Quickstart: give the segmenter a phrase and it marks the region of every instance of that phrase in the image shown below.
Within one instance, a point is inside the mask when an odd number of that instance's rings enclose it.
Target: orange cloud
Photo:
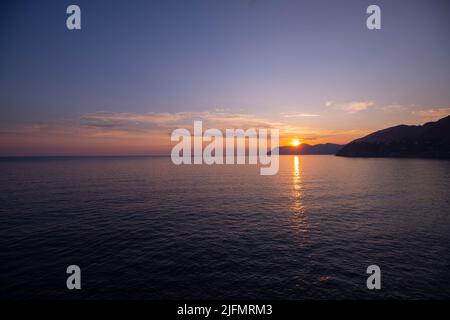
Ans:
[[[0,137],[1,155],[118,155],[133,154],[137,155],[152,154],[169,154],[172,146],[170,139],[171,132],[177,128],[184,128],[192,130],[194,120],[202,120],[205,128],[216,128],[222,130],[229,128],[276,128],[280,130],[281,144],[287,143],[292,138],[299,138],[304,142],[313,144],[327,142],[345,143],[364,134],[360,131],[338,130],[331,131],[314,128],[304,128],[290,124],[274,121],[248,114],[224,112],[207,112],[145,113],[147,114],[103,112],[84,114],[77,118],[43,123],[31,123],[5,124],[1,126]]]

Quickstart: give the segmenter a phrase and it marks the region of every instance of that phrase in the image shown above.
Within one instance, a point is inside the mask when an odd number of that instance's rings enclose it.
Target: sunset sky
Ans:
[[[399,124],[421,124],[450,114],[450,46],[448,35],[450,24],[450,1],[370,1],[360,0],[326,1],[243,0],[127,1],[56,1],[17,1],[0,5],[0,155],[83,155],[168,154],[171,148],[170,133],[174,128],[191,128],[194,120],[202,120],[207,128],[279,128],[283,145],[294,138],[312,144],[327,142],[345,143],[379,129]],[[82,30],[70,31],[66,28],[66,6],[78,3],[82,12]],[[366,7],[377,3],[382,9],[382,30],[371,31],[366,28]]]

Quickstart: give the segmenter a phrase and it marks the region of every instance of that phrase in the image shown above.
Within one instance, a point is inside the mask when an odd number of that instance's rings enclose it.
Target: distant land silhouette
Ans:
[[[283,146],[279,147],[279,154],[282,155],[319,155],[334,154],[343,147],[343,145],[328,143],[324,144],[312,145],[306,144],[302,144],[296,147],[287,146]]]
[[[450,115],[435,122],[429,122],[421,126],[416,126],[400,125],[377,131],[362,138],[352,141],[337,152],[336,156],[353,157],[407,157],[430,158],[446,158],[450,159]]]

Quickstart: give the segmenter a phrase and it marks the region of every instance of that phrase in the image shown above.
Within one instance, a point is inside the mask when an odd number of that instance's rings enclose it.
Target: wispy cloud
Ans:
[[[283,124],[249,114],[244,114],[220,112],[190,112],[168,113],[147,113],[143,114],[135,113],[99,112],[85,114],[74,118],[42,123],[0,123],[0,154],[11,155],[55,155],[88,154],[92,155],[107,154],[169,154],[171,149],[170,133],[177,128],[186,128],[191,130],[195,120],[203,120],[205,128],[215,128],[223,130],[227,128],[281,128]]]
[[[389,105],[388,105],[381,107],[381,110],[389,112],[403,112],[414,106],[408,106],[400,104],[391,104]]]
[[[150,128],[154,127],[172,129],[183,127],[187,128],[193,125],[193,121],[197,120],[201,120],[211,127],[222,128],[231,128],[238,127],[242,128],[255,127],[273,127],[283,125],[282,123],[272,121],[250,114],[223,112],[214,112],[207,111],[203,112],[188,112],[166,113],[148,113],[144,114],[124,113],[111,113],[103,112],[87,114],[83,115],[80,119],[82,124],[90,126],[124,128]]]
[[[169,138],[172,131],[177,128],[184,128],[191,130],[195,120],[202,120],[205,128],[216,128],[222,130],[229,128],[276,128],[280,130],[281,142],[287,142],[293,138],[300,138],[305,141],[312,141],[316,143],[331,142],[344,143],[361,136],[366,132],[343,130],[325,130],[321,128],[308,128],[280,121],[276,121],[252,114],[209,111],[203,112],[149,113],[130,113],[104,112],[88,113],[74,118],[42,123],[8,123],[0,124],[0,154],[17,155],[69,155],[129,154],[170,154],[172,143]],[[295,118],[301,114],[287,114],[286,121],[290,117]]]
[[[293,118],[310,117],[318,117],[321,115],[317,114],[299,113],[281,113],[282,116],[286,118]]]
[[[344,103],[336,103],[332,101],[327,101],[326,104],[327,107],[330,107],[337,110],[341,110],[352,114],[352,113],[356,113],[367,109],[375,104],[375,102],[373,101],[355,101]]]
[[[420,106],[412,104],[407,105],[399,104],[393,104],[380,107],[380,110],[393,114],[399,114],[403,116],[403,117],[408,116],[415,120],[419,123],[423,123],[425,121],[434,121],[444,117],[450,115],[450,107],[446,106],[432,106]]]
[[[434,121],[444,117],[450,115],[450,107],[431,107],[433,108],[429,108],[421,110],[413,111],[413,114],[417,115],[428,121]]]

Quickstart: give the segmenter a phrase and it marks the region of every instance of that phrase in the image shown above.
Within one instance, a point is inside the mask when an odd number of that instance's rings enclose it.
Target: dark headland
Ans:
[[[279,147],[279,154],[282,155],[329,155],[327,154],[333,155],[337,153],[343,146],[343,145],[328,143],[323,144],[319,144],[315,145],[303,144],[295,147],[287,146],[283,146]]]
[[[337,156],[352,157],[404,157],[427,158],[443,158],[450,159],[450,115],[435,122],[429,122],[423,125],[410,126],[406,125],[400,125],[377,131],[362,138],[353,141],[346,145],[336,153]]]

